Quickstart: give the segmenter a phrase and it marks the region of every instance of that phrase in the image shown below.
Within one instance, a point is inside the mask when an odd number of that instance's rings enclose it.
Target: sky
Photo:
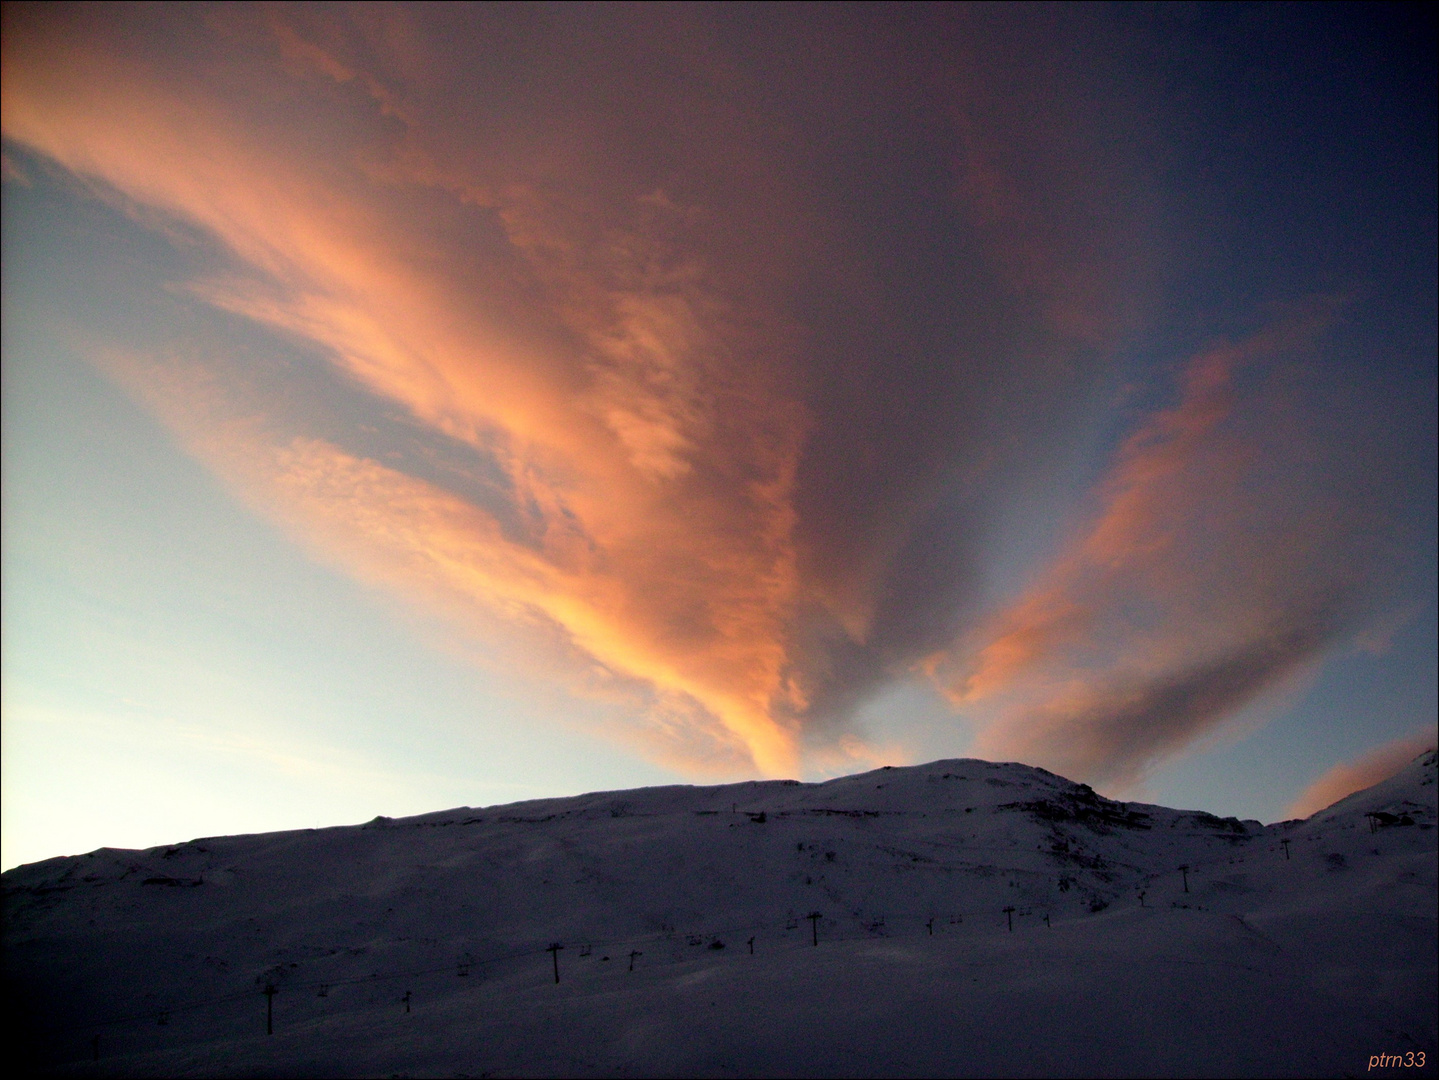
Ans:
[[[1433,17],[1406,5],[6,5],[3,39],[3,866],[64,854],[653,784],[836,774],[971,755],[1039,765],[1114,795],[1272,822],[1433,746],[1436,723],[1436,85]]]

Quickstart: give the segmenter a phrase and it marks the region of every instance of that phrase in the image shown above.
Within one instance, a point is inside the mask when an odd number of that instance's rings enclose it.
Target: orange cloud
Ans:
[[[1369,751],[1356,760],[1334,766],[1319,777],[1300,794],[1285,812],[1286,818],[1307,818],[1352,794],[1384,781],[1397,773],[1419,755],[1435,748],[1436,738],[1433,730],[1400,738]]]
[[[1238,345],[1221,347],[1196,357],[1184,370],[1179,404],[1150,416],[1122,445],[1096,493],[1097,511],[1026,593],[976,626],[952,647],[930,656],[922,666],[980,727],[976,745],[981,754],[1033,761],[1069,775],[1124,788],[1138,782],[1146,771],[1205,737],[1256,696],[1297,674],[1330,643],[1352,611],[1374,561],[1371,539],[1322,484],[1328,478],[1315,442],[1287,419],[1284,392],[1263,383],[1263,363],[1304,347],[1324,321],[1324,303]],[[1235,387],[1241,376],[1259,384],[1242,397]]]
[[[804,429],[803,410],[782,394],[783,355],[768,367],[741,363],[756,346],[728,312],[724,283],[635,222],[610,222],[601,238],[569,225],[522,189],[500,197],[499,233],[476,269],[472,252],[441,247],[394,211],[396,174],[377,184],[354,162],[304,155],[202,91],[179,94],[143,66],[124,63],[90,39],[59,36],[6,42],[4,124],[6,135],[71,169],[209,232],[240,260],[248,274],[200,282],[192,290],[211,303],[322,347],[339,369],[375,395],[403,406],[419,422],[493,457],[507,473],[523,538],[512,539],[482,510],[415,479],[310,437],[275,443],[262,424],[229,424],[223,448],[212,434],[190,442],[247,494],[357,574],[428,604],[436,590],[511,617],[547,620],[577,651],[712,718],[766,775],[796,768],[795,735],[783,717],[801,704],[787,675],[783,629],[796,595],[790,493]],[[263,41],[245,43],[258,67],[308,61],[342,86],[353,74],[283,29],[272,56]],[[466,207],[424,183],[412,185],[441,217],[464,216]],[[161,411],[177,429],[197,430],[196,409],[172,401]],[[346,151],[362,158],[371,130]],[[363,122],[388,120],[377,107]]]
[[[510,539],[494,516],[473,503],[372,459],[357,457],[324,440],[280,435],[261,419],[236,413],[229,390],[191,362],[161,363],[110,354],[102,365],[156,411],[194,454],[212,467],[248,504],[282,524],[323,561],[482,635],[501,625],[510,638],[518,631],[527,646],[557,649],[585,662],[574,666],[612,684],[616,678],[653,687],[648,748],[657,755],[712,770],[781,772],[794,763],[791,736],[771,719],[771,683],[750,681],[759,665],[746,649],[745,598],[729,595],[720,629],[740,639],[728,647],[703,625],[684,643],[655,632],[653,599],[639,594],[643,568],[621,566],[604,573],[547,545]],[[685,730],[661,736],[679,718]],[[759,618],[765,617],[763,594],[756,597]]]
[[[907,34],[858,24],[840,7],[819,21],[764,8],[754,41],[788,40],[786,49],[748,51],[712,9],[603,9],[601,27],[528,8],[277,7],[8,9],[2,76],[5,137],[128,206],[137,217],[200,237],[211,269],[175,289],[299,347],[353,412],[323,428],[332,403],[224,356],[110,363],[111,369],[248,502],[287,527],[321,559],[458,623],[514,624],[595,692],[643,697],[647,751],[688,766],[789,773],[802,761],[868,759],[845,722],[863,696],[948,639],[968,594],[966,493],[1048,453],[1014,431],[1058,431],[1104,365],[1099,353],[1129,326],[1148,232],[1133,173],[1114,165],[1117,126],[1074,123],[1096,100],[1035,61],[1018,104],[983,43],[1028,56],[1043,27],[1004,34],[985,15],[936,15],[957,47],[917,61]],[[973,664],[951,651],[933,665],[962,702],[991,701],[1114,616],[1092,591],[1114,561],[1158,573],[1165,544],[1163,453],[1149,446],[1132,452],[1101,527],[1048,585],[980,632]],[[909,180],[922,185],[935,216],[897,221],[891,193]],[[1195,434],[1155,434],[1180,461],[1206,425],[1195,404],[1171,419]],[[396,457],[357,446],[364,426],[383,430]],[[1065,54],[1063,26],[1046,38],[1050,57]]]

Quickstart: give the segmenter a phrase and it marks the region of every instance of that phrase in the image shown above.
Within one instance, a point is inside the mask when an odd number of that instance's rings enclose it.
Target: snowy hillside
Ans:
[[[20,867],[4,874],[4,964],[12,1015],[20,1009],[37,1064],[65,1075],[1434,1075],[1436,1044],[1436,767],[1430,752],[1391,779],[1303,821],[1271,826],[1106,799],[1044,770],[965,759],[881,770],[815,785],[786,781],[604,793],[319,830],[204,839],[146,851],[107,850]],[[1414,1067],[1368,1069],[1370,1056],[1414,1053]]]

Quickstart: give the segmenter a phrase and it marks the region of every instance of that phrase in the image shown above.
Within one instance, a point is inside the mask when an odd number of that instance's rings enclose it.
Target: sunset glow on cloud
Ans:
[[[1435,750],[1435,738],[1431,732],[1423,732],[1400,739],[1376,748],[1355,761],[1336,765],[1313,782],[1288,809],[1290,818],[1306,818],[1355,793],[1392,777],[1421,754]]]
[[[1271,388],[1255,388],[1243,403],[1235,385],[1245,367],[1263,362],[1282,350],[1307,348],[1315,329],[1279,327],[1238,345],[1221,347],[1194,358],[1184,370],[1180,403],[1152,414],[1122,445],[1096,493],[1099,509],[1031,589],[925,664],[960,707],[998,700],[1006,704],[978,741],[986,755],[1044,761],[1062,772],[1131,785],[1157,762],[1195,742],[1248,700],[1281,682],[1321,653],[1349,623],[1377,568],[1373,516],[1349,517],[1364,500],[1336,475],[1335,461],[1285,420]],[[1340,490],[1320,493],[1326,482]]]
[[[1126,33],[1080,8],[1044,13],[960,9],[906,18],[831,7],[816,21],[767,9],[239,6],[195,8],[14,8],[5,15],[3,119],[6,144],[54,183],[70,183],[171,243],[187,267],[166,282],[166,302],[209,312],[290,351],[282,362],[175,332],[113,341],[82,328],[86,359],[151,412],[190,455],[318,562],[441,622],[485,654],[620,710],[605,736],[687,776],[781,776],[912,752],[864,731],[856,712],[887,686],[919,675],[940,692],[978,754],[1014,757],[1122,790],[1209,739],[1250,704],[1302,677],[1384,611],[1405,563],[1393,500],[1408,442],[1374,422],[1375,393],[1330,394],[1327,357],[1363,291],[1293,291],[1160,348],[1142,344],[1161,319],[1176,244],[1159,179],[1166,151],[1142,83],[1125,83]],[[1021,518],[1033,557],[1011,566],[1012,536]],[[1157,358],[1137,377],[1136,348]]]
[[[782,377],[747,361],[775,341],[754,342],[701,261],[665,243],[666,224],[616,223],[608,236],[575,235],[528,190],[497,194],[489,216],[501,232],[474,281],[469,236],[416,235],[391,204],[409,195],[435,196],[423,172],[407,175],[403,155],[376,178],[357,161],[338,200],[301,149],[277,148],[214,100],[175,100],[160,84],[80,45],[73,66],[107,69],[107,79],[55,87],[17,57],[6,91],[6,131],[77,172],[215,236],[243,262],[248,278],[194,282],[195,292],[221,307],[312,341],[340,371],[416,420],[485,455],[504,473],[506,531],[492,513],[381,465],[299,435],[279,446],[212,446],[216,430],[200,403],[167,400],[161,414],[179,430],[203,429],[202,454],[248,495],[306,534],[328,556],[422,604],[434,588],[505,617],[547,620],[579,651],[716,725],[714,754],[776,774],[796,767],[794,714],[804,701],[787,663],[784,634],[797,598],[791,493],[805,426],[804,408],[784,398]],[[281,24],[251,28],[278,68],[299,58],[345,86],[347,69]],[[509,276],[502,290],[537,292],[497,318],[469,292],[495,272]],[[259,418],[225,429],[236,443],[274,438]],[[682,214],[656,197],[635,207],[640,218]],[[466,197],[440,191],[440,215],[464,215]],[[382,105],[365,99],[361,118],[382,119]]]

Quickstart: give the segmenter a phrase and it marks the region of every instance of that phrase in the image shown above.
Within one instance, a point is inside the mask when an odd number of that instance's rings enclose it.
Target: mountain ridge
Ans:
[[[1373,1035],[1373,1023],[1337,1020],[1358,1001],[1390,1001],[1409,1050],[1433,1045],[1422,980],[1434,971],[1434,753],[1428,752],[1394,777],[1305,819],[1271,825],[1100,797],[1086,786],[1028,766],[963,759],[881,769],[813,784],[779,780],[710,786],[670,785],[447,811],[322,829],[208,838],[138,851],[110,849],[22,866],[4,874],[6,985],[43,1008],[34,1023],[36,1054],[50,1069],[141,1075],[214,1072],[226,1061],[250,1075],[302,1033],[333,1056],[317,1073],[572,1073],[829,1074],[843,1062],[803,1061],[745,1028],[742,1009],[698,1053],[625,1035],[679,1008],[689,988],[715,980],[766,1003],[775,1027],[833,1040],[835,1018],[811,1017],[793,995],[831,997],[845,1024],[878,1040],[850,1073],[991,1072],[944,1037],[922,1048],[872,1027],[904,972],[926,972],[915,1010],[943,1013],[961,968],[991,954],[1002,999],[1035,994],[1034,977],[1063,997],[1104,997],[1133,978],[1173,980],[1173,965],[1233,974],[1322,1003],[1310,1033],[1322,1044],[1358,1024],[1341,1057]],[[517,1045],[505,1051],[434,1023],[477,1002],[514,1031],[563,1000],[571,1026],[611,1014],[591,1065],[564,1064]],[[406,1011],[423,1000],[430,1050],[401,1052],[386,1038],[339,1037],[367,1016],[388,1031],[404,984]],[[283,1041],[255,1030],[255,1003],[268,979],[286,1031]],[[1215,1059],[1217,1072],[1273,1072],[1257,1034],[1242,1059]],[[851,1001],[835,986],[861,974],[886,991]],[[1053,1072],[1069,1059],[1055,1051],[1032,1059],[1033,1073]],[[726,1045],[751,1045],[749,1067],[725,1064]],[[1332,1073],[1327,1057],[1306,1050],[1302,1072]],[[1127,1048],[1136,1072],[1175,1070]],[[85,1061],[86,1040],[98,1036],[108,1053]],[[271,1071],[295,1075],[298,1059],[286,1058]],[[1189,1032],[1170,1023],[1169,1044]],[[1222,979],[1201,994],[1226,993]]]

